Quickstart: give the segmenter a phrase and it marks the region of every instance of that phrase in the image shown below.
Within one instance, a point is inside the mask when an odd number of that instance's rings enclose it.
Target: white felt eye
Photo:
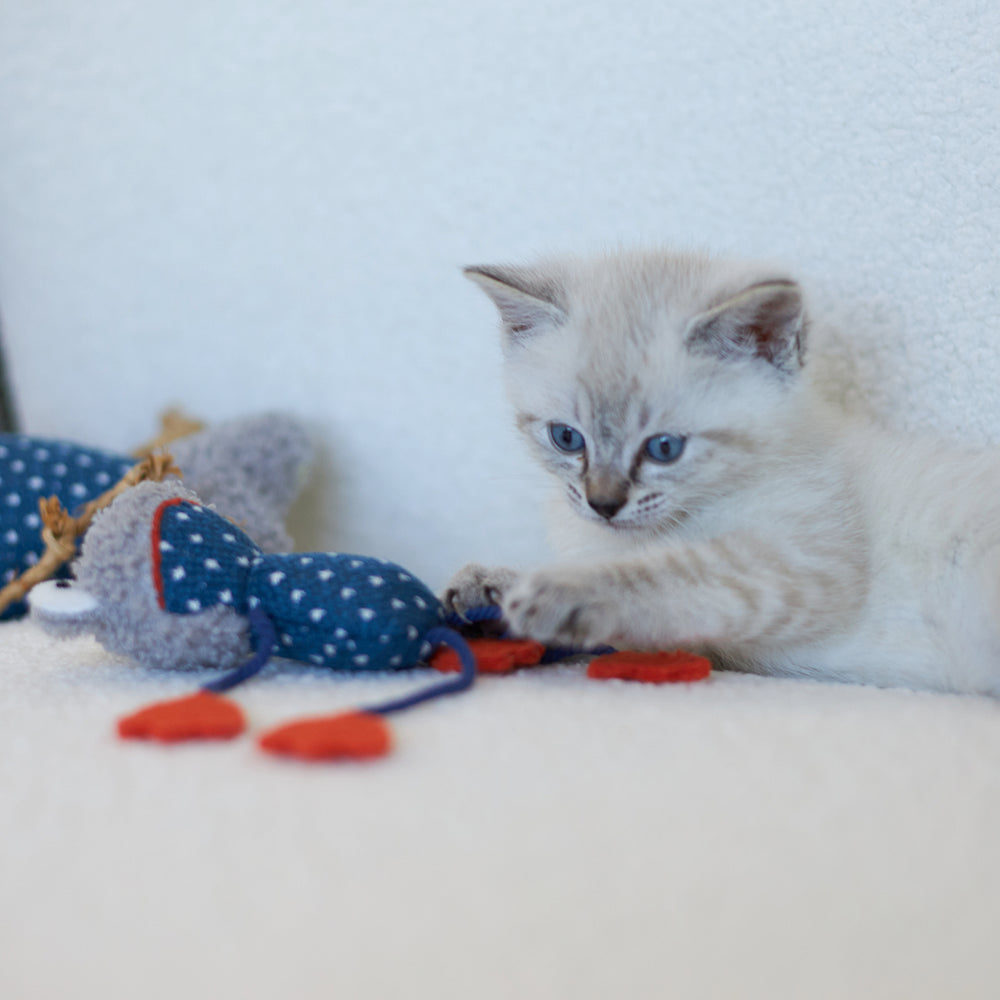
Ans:
[[[80,619],[88,617],[99,609],[99,601],[87,591],[72,581],[66,580],[51,580],[36,585],[28,594],[29,607],[44,618],[53,619]]]

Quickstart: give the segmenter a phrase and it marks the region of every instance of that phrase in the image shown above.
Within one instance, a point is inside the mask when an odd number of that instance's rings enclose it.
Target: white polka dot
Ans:
[[[313,622],[319,622],[324,618],[326,613],[324,609],[320,608],[313,608],[308,615]]]
[[[230,604],[233,600],[233,595],[230,589],[225,589],[219,593],[218,597],[222,603]]]
[[[195,544],[199,544],[203,542],[203,536],[197,533],[193,533],[188,536],[190,541]]]
[[[67,472],[67,466],[63,463],[57,463],[53,468],[53,472],[58,476],[64,476]]]
[[[17,571],[14,569],[8,569],[4,574],[3,578],[5,583],[11,582],[17,575]]]
[[[281,583],[285,579],[286,575],[283,571],[276,571],[269,574],[268,578],[270,583],[275,586]]]
[[[356,595],[356,591],[352,588],[348,587],[343,587],[340,592],[341,597],[345,600],[348,600]]]
[[[332,657],[336,656],[337,649],[335,645],[327,643],[323,647],[324,652],[327,656]]]
[[[361,608],[358,613],[362,620],[367,621],[373,620],[376,616],[375,610],[369,608]]]
[[[383,585],[385,581],[383,577],[375,575],[368,577],[370,584],[374,587],[379,587]]]
[[[160,551],[166,552],[173,551],[173,547],[171,543],[165,540],[161,540],[159,544]]]
[[[323,581],[327,581],[334,575],[332,570],[326,569],[319,571],[318,578]]]
[[[401,665],[402,661],[402,655],[395,655],[390,658],[389,662],[390,666],[397,667]]]
[[[249,608],[255,608],[259,607],[261,602],[259,597],[255,596],[250,596],[248,600],[248,604]]]
[[[4,534],[4,541],[11,545],[17,544],[19,537],[18,533],[15,530],[11,529]]]
[[[28,479],[27,484],[29,488],[35,491],[39,491],[42,490],[45,484],[43,478],[39,476],[33,476]]]
[[[391,641],[391,637],[387,634],[383,634],[379,636],[379,642],[382,644],[387,644]]]
[[[301,557],[298,563],[302,566],[306,566],[310,565],[313,561],[311,557]]]
[[[81,483],[76,483],[71,486],[70,491],[73,496],[79,498],[85,497],[88,492],[87,488]]]
[[[324,663],[324,659],[321,655],[315,654],[310,654],[310,659],[314,664],[321,665]]]
[[[25,517],[24,522],[30,529],[38,529],[41,525],[41,518],[36,514],[32,513]]]
[[[206,569],[212,570],[216,570],[220,569],[220,565],[217,559],[212,558],[208,558],[204,560],[204,565]]]
[[[398,575],[398,579],[403,582],[408,582],[412,580],[412,577],[408,574],[401,571]]]
[[[36,459],[43,461],[47,460],[50,456],[50,452],[44,448],[37,448],[34,454]],[[8,453],[5,448],[0,451],[0,456],[4,456]]]
[[[177,519],[182,521],[186,521],[190,519],[188,514],[183,511],[178,511],[176,514]]]
[[[351,639],[348,639],[346,643],[348,649],[354,652],[357,648],[357,642]]]
[[[250,560],[245,556],[239,556],[236,561],[239,566],[244,567],[250,567]]]
[[[422,597],[416,596],[413,600],[414,605],[420,609],[425,609],[428,607],[427,603]]]
[[[224,540],[231,543],[236,541],[236,536],[231,533],[227,532],[222,535]]]
[[[391,607],[397,610],[405,609],[406,605],[404,601],[398,598],[392,598],[391,602]]]
[[[19,459],[12,462],[10,467],[12,471],[16,473],[20,473],[24,472],[26,467],[24,461]]]
[[[305,595],[305,591],[300,589],[293,589],[290,594],[291,600],[295,603],[299,603]]]
[[[286,646],[290,646],[293,644],[293,640],[291,636],[284,632],[281,636],[281,642]]]
[[[21,498],[19,494],[15,493],[11,493],[7,495],[6,500],[7,505],[13,507],[19,506],[21,503]]]
[[[101,471],[96,475],[95,480],[98,485],[104,486],[110,483],[110,475],[106,472]]]
[[[334,632],[335,638],[340,639],[345,639],[349,634],[345,628],[341,627],[337,627]]]
[[[353,661],[356,665],[361,666],[366,666],[369,662],[370,657],[366,654],[359,654],[353,657]]]
[[[201,610],[201,603],[196,599],[190,599],[185,603],[189,611],[196,612]]]
[[[432,652],[432,647],[430,643],[425,641],[420,648],[419,655],[421,659],[425,658]]]
[[[363,565],[363,561],[359,559],[352,559],[349,564],[351,567],[356,569],[359,568]]]
[[[39,555],[34,552],[29,552],[25,557],[25,562],[28,566],[32,566],[36,565],[39,561]]]
[[[416,627],[412,625],[408,625],[406,630],[408,638],[413,639],[418,639],[419,633]]]
[[[93,463],[92,457],[86,454],[81,454],[77,456],[77,463],[82,467],[90,467]]]
[[[178,581],[185,578],[186,574],[185,570],[183,566],[177,566],[171,571],[171,575],[172,579]]]

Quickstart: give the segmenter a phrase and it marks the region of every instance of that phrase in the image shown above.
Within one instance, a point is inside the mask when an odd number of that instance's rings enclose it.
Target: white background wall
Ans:
[[[501,395],[492,307],[458,273],[459,264],[640,242],[691,244],[785,259],[816,286],[821,305],[840,300],[878,409],[909,427],[936,427],[974,441],[1000,438],[998,313],[1000,15],[995,4],[970,0],[944,2],[624,0],[429,0],[424,1],[108,0],[0,0],[0,310],[24,429],[123,449],[148,436],[160,408],[175,402],[210,420],[275,406],[299,414],[316,426],[325,450],[321,473],[295,518],[303,546],[349,548],[397,558],[437,585],[467,559],[529,561],[539,558],[539,487],[510,429]]]

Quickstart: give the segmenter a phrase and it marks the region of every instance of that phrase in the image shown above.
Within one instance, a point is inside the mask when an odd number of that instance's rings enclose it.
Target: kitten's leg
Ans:
[[[543,569],[521,577],[505,594],[502,605],[512,633],[551,643],[586,647],[606,643],[623,647],[668,649],[679,645],[768,646],[792,645],[819,637],[844,624],[860,610],[865,600],[867,566],[842,539],[804,552],[749,536],[730,536],[687,546],[679,546],[619,562]]]
[[[470,563],[456,573],[441,596],[442,602],[447,610],[463,615],[468,609],[489,605],[499,605],[504,595],[516,581],[519,575],[515,570],[499,567],[488,567],[475,563]]]

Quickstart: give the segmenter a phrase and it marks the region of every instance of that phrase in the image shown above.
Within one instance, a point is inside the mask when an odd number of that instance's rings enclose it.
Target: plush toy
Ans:
[[[275,655],[333,669],[362,670],[408,669],[422,663],[440,643],[454,648],[462,661],[459,677],[442,679],[405,697],[330,718],[292,724],[262,737],[261,745],[270,751],[311,758],[364,757],[386,753],[391,739],[381,717],[472,685],[476,662],[461,635],[445,627],[445,609],[430,590],[398,565],[369,557],[323,553],[269,555],[236,525],[201,503],[196,495],[175,481],[141,483],[120,496],[94,519],[74,568],[75,579],[40,583],[29,596],[34,618],[50,631],[62,635],[90,632],[109,650],[126,654],[146,667],[221,668],[229,670],[192,696],[153,706],[119,723],[121,736],[166,739],[234,736],[245,727],[239,707],[220,695],[257,673]]]
[[[301,487],[311,456],[311,444],[302,423],[281,414],[266,414],[223,422],[214,427],[171,442],[170,451],[187,484],[206,500],[237,520],[266,552],[282,552],[292,547],[283,523],[288,509]],[[63,441],[17,434],[0,434],[0,588],[37,562],[43,551],[39,500],[55,495],[63,506],[73,510],[103,494],[131,469],[137,459]],[[27,608],[22,600],[0,612],[0,619],[21,616]]]

